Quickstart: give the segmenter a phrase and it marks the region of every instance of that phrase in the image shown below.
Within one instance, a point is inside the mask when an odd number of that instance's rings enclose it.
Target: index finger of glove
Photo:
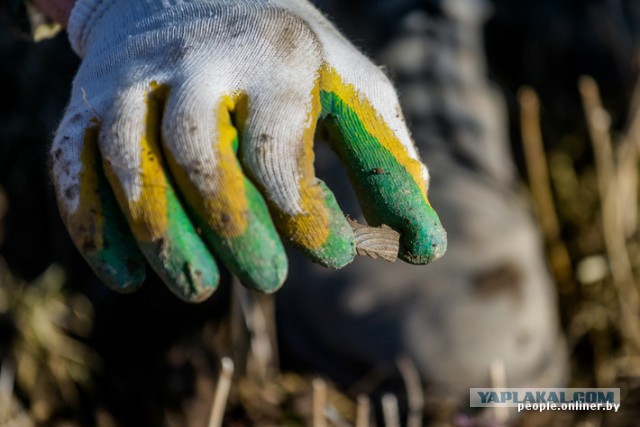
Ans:
[[[416,264],[426,264],[440,257],[446,251],[446,234],[437,215],[428,201],[427,194],[429,176],[426,167],[421,163],[403,119],[395,91],[382,72],[367,62],[362,68],[353,66],[345,74],[326,63],[321,74],[322,117],[326,118],[334,137],[332,145],[347,169],[366,218],[370,224],[375,226],[386,224],[401,233],[400,250],[399,256],[406,261]]]

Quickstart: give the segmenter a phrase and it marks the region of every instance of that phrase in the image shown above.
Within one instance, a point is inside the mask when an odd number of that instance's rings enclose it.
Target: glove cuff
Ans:
[[[84,49],[88,35],[88,30],[94,26],[93,24],[102,16],[105,11],[112,3],[110,0],[76,0],[75,4],[71,12],[68,23],[67,30],[71,46],[75,53],[82,57],[84,56]]]

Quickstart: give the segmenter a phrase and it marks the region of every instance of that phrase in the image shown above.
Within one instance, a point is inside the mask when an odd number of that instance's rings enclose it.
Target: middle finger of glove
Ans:
[[[261,195],[243,173],[236,155],[238,136],[231,115],[246,104],[246,97],[240,92],[230,92],[227,88],[232,85],[220,85],[218,89],[199,81],[177,83],[169,95],[162,128],[166,156],[172,173],[198,224],[202,229],[204,238],[214,249],[216,254],[233,273],[248,287],[263,292],[273,292],[284,282],[288,266],[284,249],[269,215],[267,207]]]

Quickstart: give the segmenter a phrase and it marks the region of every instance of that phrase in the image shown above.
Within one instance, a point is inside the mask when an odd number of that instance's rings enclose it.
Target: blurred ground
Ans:
[[[245,359],[230,349],[243,340],[228,312],[230,289],[223,289],[204,305],[190,306],[177,301],[153,278],[140,294],[124,297],[113,294],[98,282],[73,247],[60,223],[46,169],[46,148],[63,108],[78,63],[63,35],[37,44],[14,37],[5,21],[0,28],[0,255],[0,426],[57,425],[206,425],[218,377],[220,356],[233,356],[237,362]],[[531,191],[546,240],[550,265],[558,284],[559,308],[570,347],[572,371],[571,387],[621,387],[623,398],[622,414],[573,413],[523,417],[522,425],[635,426],[640,418],[640,351],[638,306],[640,254],[638,227],[638,150],[640,146],[640,90],[638,86],[640,7],[633,1],[558,1],[514,2],[498,0],[487,33],[487,51],[494,79],[501,84],[510,107],[512,139],[516,162]],[[246,342],[249,364],[238,364],[238,379],[231,391],[227,425],[309,425],[313,404],[311,376],[260,370],[260,359]],[[330,407],[335,408],[334,423],[353,422],[356,403],[337,392],[329,392]],[[381,25],[379,34],[356,25],[342,28],[363,46],[375,46],[393,26]],[[434,425],[469,425],[449,407],[430,408]],[[370,18],[372,23],[416,5],[407,0]],[[344,14],[358,14],[362,5],[357,0]],[[578,84],[581,75],[592,75],[593,80],[582,80],[580,92]],[[596,97],[594,82],[599,88],[602,106]]]

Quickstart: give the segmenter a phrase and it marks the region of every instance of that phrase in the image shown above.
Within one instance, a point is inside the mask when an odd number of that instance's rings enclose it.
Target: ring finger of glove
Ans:
[[[246,105],[246,96],[236,90],[233,94],[227,90],[231,85],[219,85],[219,89],[212,89],[208,82],[195,81],[175,85],[176,89],[170,91],[162,128],[168,163],[175,179],[207,241],[227,267],[247,286],[258,291],[271,292],[279,288],[286,276],[288,266],[284,249],[269,215],[267,207],[261,195],[254,186],[244,175],[236,155],[238,144],[238,134],[231,117]]]

